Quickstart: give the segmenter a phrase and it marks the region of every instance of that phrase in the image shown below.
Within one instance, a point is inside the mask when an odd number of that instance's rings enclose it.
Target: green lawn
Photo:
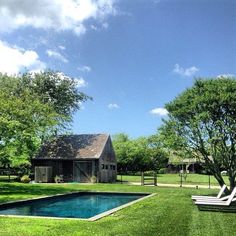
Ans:
[[[11,175],[9,180],[9,176],[0,176],[0,182],[9,182],[10,180],[10,182],[14,181],[17,177],[18,176]]]
[[[188,174],[185,182],[184,177],[183,179],[183,184],[196,185],[208,185],[209,177],[208,175],[192,174]],[[174,184],[180,184],[180,178],[179,174],[158,174],[157,177],[157,183]],[[123,175],[122,178],[123,181],[134,182],[139,182],[139,184],[141,180],[141,176],[131,176]],[[212,175],[210,178],[210,181],[211,185],[218,185],[217,181],[216,180]],[[224,178],[227,184],[229,183],[227,176],[224,176]],[[121,176],[119,174],[117,178],[119,180],[121,180]]]
[[[0,217],[0,236],[21,236],[36,235],[61,236],[66,235],[70,236],[77,235],[140,235],[183,236],[187,235],[191,236],[200,235],[235,235],[236,221],[236,215],[232,213],[204,212],[199,211],[193,204],[190,198],[191,194],[215,194],[218,190],[180,188],[149,187],[137,186],[131,186],[123,184],[102,184],[90,185],[68,184],[36,184],[32,185],[28,184],[0,183],[0,202],[29,198],[71,191],[88,190],[111,191],[134,192],[154,192],[158,194],[153,197],[149,198],[117,212],[114,214],[103,218],[95,222],[89,222],[78,220],[59,220]]]

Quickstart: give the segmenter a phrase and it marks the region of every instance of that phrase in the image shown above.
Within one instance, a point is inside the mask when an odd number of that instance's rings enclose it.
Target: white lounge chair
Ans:
[[[220,190],[217,196],[208,196],[194,195],[190,198],[194,201],[209,199],[217,199],[226,200],[227,198],[227,196],[222,198],[220,197],[223,195],[224,191],[225,190],[227,186],[225,185],[223,185]]]
[[[235,196],[236,194],[236,186],[231,193],[230,195],[223,197],[226,198],[227,196],[227,201],[224,200],[226,199],[222,200],[221,198],[219,199],[206,199],[198,200],[194,203],[197,205],[212,204],[219,205],[223,204],[224,205],[229,205],[231,202],[236,200]]]
[[[202,210],[219,211],[225,211],[232,212],[236,212],[236,187],[235,187],[232,192],[228,197],[227,202],[226,200],[214,199],[197,200],[195,203],[201,211]]]

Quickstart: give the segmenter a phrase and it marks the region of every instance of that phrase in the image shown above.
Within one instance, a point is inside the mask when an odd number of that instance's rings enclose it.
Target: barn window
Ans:
[[[106,168],[105,167],[104,163],[103,165],[102,163],[102,169]]]
[[[108,169],[108,165],[105,165],[105,169]]]
[[[116,166],[114,164],[113,166],[113,170],[116,170]]]

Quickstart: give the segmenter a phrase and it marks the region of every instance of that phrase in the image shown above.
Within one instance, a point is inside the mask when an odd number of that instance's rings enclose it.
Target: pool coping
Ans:
[[[18,215],[1,215],[0,213],[0,217],[9,217],[26,218],[47,219],[69,220],[76,220],[91,221],[95,221],[112,214],[122,209],[132,205],[138,202],[146,199],[155,195],[156,195],[156,193],[138,192],[122,192],[104,191],[106,192],[100,191],[78,191],[76,192],[72,192],[60,194],[46,196],[28,199],[25,199],[17,201],[12,201],[4,203],[0,203],[0,208],[3,206],[17,205],[23,203],[32,202],[36,200],[48,199],[58,197],[64,196],[75,195],[79,193],[99,193],[104,194],[102,193],[115,194],[133,194],[133,195],[137,194],[144,195],[144,196],[140,198],[127,203],[109,210],[96,215],[89,218],[74,218],[58,217],[42,216],[38,216]]]

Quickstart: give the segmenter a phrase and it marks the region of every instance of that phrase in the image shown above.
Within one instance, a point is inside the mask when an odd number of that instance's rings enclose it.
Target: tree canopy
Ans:
[[[163,149],[160,148],[159,143],[155,136],[147,137],[142,137],[135,139],[130,139],[127,134],[122,133],[113,136],[113,145],[116,153],[118,164],[118,171],[123,172],[131,171],[132,172],[143,171],[147,171],[151,170],[156,171],[162,167],[164,167],[167,160],[166,154]]]
[[[221,78],[219,79],[202,79],[196,80],[194,86],[186,90],[172,101],[165,106],[169,113],[169,117],[164,121],[164,125],[161,129],[161,135],[164,135],[169,145],[178,150],[181,150],[186,153],[191,153],[203,159],[207,167],[215,177],[221,186],[225,183],[221,175],[221,170],[227,170],[230,183],[230,191],[235,187],[236,167],[236,80],[231,78]]]
[[[74,112],[80,108],[80,103],[90,98],[86,95],[78,91],[76,81],[59,73],[49,71],[51,72],[31,73],[27,73],[23,75],[17,76],[0,75],[0,162],[1,166],[18,166],[22,164],[29,164],[30,157],[34,155],[43,141],[53,135],[56,131],[63,132],[71,120]]]

